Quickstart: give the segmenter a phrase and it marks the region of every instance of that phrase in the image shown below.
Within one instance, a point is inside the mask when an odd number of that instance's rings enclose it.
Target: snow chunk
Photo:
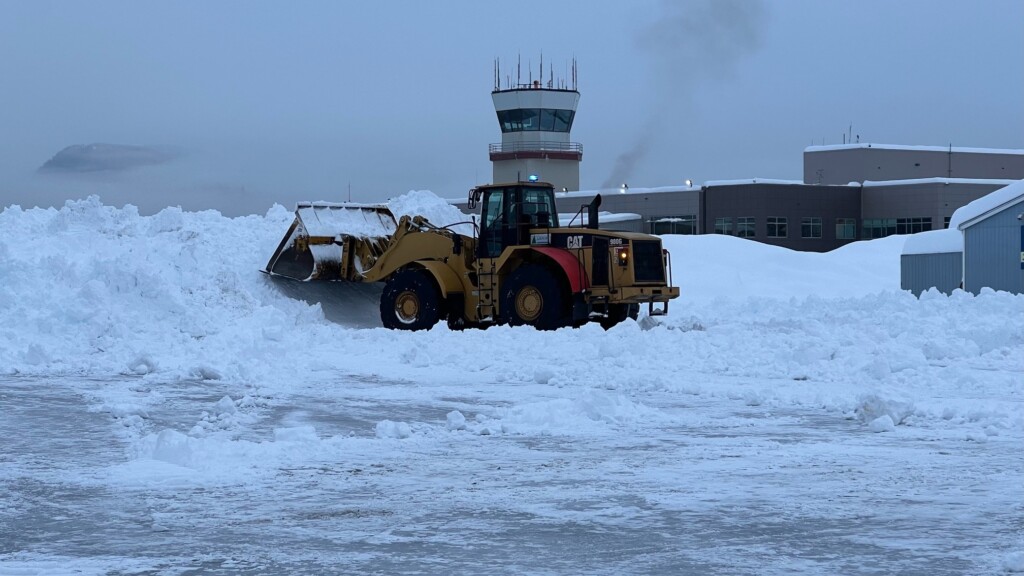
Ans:
[[[226,395],[221,400],[217,402],[214,408],[217,414],[233,414],[237,413],[237,407],[231,397]]]
[[[905,419],[911,415],[914,411],[913,405],[908,403],[883,399],[876,395],[862,396],[855,410],[856,415],[860,420],[874,425],[875,421],[887,416],[894,425],[902,424]]]
[[[989,439],[987,434],[983,431],[973,431],[967,433],[965,439],[966,441],[973,442],[981,444],[988,442]]]
[[[874,433],[891,432],[895,430],[895,424],[891,416],[885,414],[873,420],[869,423],[869,430]]]
[[[1008,554],[1003,560],[1002,565],[1002,569],[1004,572],[1015,573],[1024,573],[1024,552],[1019,551]]]
[[[391,438],[402,439],[410,437],[412,433],[411,428],[408,423],[402,422],[395,422],[388,420],[384,420],[377,423],[375,430],[377,438]]]
[[[157,368],[156,362],[148,355],[138,355],[131,363],[130,361],[128,368],[130,372],[139,375],[144,375],[155,371]]]
[[[309,425],[302,426],[274,428],[274,438],[275,442],[310,442],[319,440],[318,436],[314,427]]]
[[[447,414],[447,429],[451,431],[460,430],[464,430],[466,427],[466,417],[459,411],[455,410]]]
[[[185,225],[185,220],[183,212],[180,207],[168,207],[151,217],[148,232],[151,236],[163,233],[174,232],[182,229]]]
[[[197,379],[205,381],[210,381],[221,380],[223,376],[220,371],[209,366],[198,366],[193,368],[191,373]]]
[[[549,434],[553,433],[575,435],[612,427],[628,427],[649,419],[659,417],[659,412],[634,402],[623,395],[603,393],[598,391],[588,391],[575,398],[564,398],[525,403],[500,411],[501,431],[528,434],[532,433]]]
[[[539,367],[535,369],[533,378],[536,383],[541,384],[547,384],[554,378],[555,374],[551,368],[547,367]]]
[[[152,451],[152,458],[158,460],[179,466],[187,467],[191,463],[192,457],[192,450],[189,437],[179,432],[169,429],[165,429],[158,434]]]

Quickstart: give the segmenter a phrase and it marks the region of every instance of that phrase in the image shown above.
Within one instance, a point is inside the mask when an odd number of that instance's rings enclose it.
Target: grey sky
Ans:
[[[378,201],[415,189],[429,189],[444,197],[461,197],[471,185],[491,181],[487,145],[501,140],[490,98],[496,56],[510,70],[518,54],[536,69],[541,51],[560,77],[573,56],[578,60],[581,101],[571,138],[585,146],[580,187],[590,190],[621,178],[634,187],[753,177],[800,179],[803,148],[812,143],[840,143],[851,122],[862,141],[1024,149],[1024,1],[862,0],[708,1],[562,2],[523,0],[515,3],[459,2],[53,2],[0,0],[0,205],[62,205],[65,199],[97,192],[107,204],[133,203],[147,214],[168,205],[218,209],[226,214],[263,213],[274,201],[289,207],[298,199],[345,200],[350,181],[354,201]],[[35,172],[66,145],[92,143],[154,146],[179,152],[172,162],[121,172],[65,175]]]

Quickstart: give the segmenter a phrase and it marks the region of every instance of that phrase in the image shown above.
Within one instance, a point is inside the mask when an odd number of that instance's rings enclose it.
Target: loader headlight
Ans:
[[[615,250],[616,261],[619,265],[623,267],[627,267],[629,260],[629,247],[620,247]]]

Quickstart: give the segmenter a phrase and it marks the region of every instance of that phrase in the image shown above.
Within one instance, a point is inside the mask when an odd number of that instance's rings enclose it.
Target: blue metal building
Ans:
[[[954,228],[916,233],[907,237],[901,257],[901,289],[911,291],[916,297],[932,288],[948,295],[958,288],[962,288],[963,272],[963,248],[962,233]]]
[[[1024,292],[1024,179],[991,193],[957,210],[951,219],[950,228],[955,228],[963,233],[963,289],[976,294],[984,287],[1019,294]]]

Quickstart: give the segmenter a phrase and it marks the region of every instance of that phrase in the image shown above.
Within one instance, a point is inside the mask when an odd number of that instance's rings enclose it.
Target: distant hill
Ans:
[[[84,145],[71,145],[61,150],[39,168],[39,172],[50,173],[70,173],[115,172],[129,170],[144,166],[162,164],[170,161],[177,157],[177,153],[169,149],[141,146],[95,143]]]

